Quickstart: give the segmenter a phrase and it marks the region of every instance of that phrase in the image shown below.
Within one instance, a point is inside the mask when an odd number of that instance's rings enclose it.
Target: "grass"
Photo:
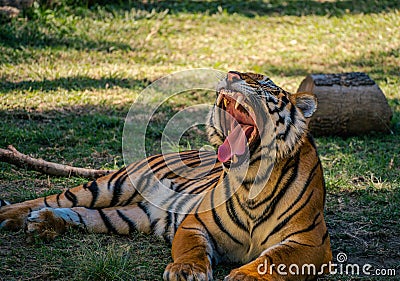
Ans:
[[[133,101],[147,85],[158,78],[176,71],[200,67],[226,71],[231,69],[266,73],[278,84],[290,91],[295,91],[302,80],[309,73],[331,73],[347,71],[362,71],[368,73],[383,90],[394,114],[391,124],[392,135],[373,134],[345,139],[334,137],[317,138],[328,190],[326,216],[334,253],[345,252],[352,262],[369,263],[378,268],[395,268],[400,276],[399,232],[400,142],[400,34],[397,27],[400,19],[400,4],[396,1],[284,1],[280,0],[254,1],[136,1],[115,5],[95,5],[90,7],[60,4],[52,10],[37,6],[12,22],[0,24],[0,148],[12,144],[18,149],[33,156],[77,166],[113,169],[123,166],[121,137],[125,118]],[[38,241],[27,243],[23,233],[0,232],[0,280],[160,280],[164,268],[170,261],[169,247],[158,239],[139,234],[128,237],[107,236],[72,233],[48,244]],[[55,192],[86,181],[79,178],[54,178],[0,163],[0,197],[16,202]],[[185,106],[214,99],[212,95],[189,93],[183,100],[171,101],[163,108],[148,135],[148,153],[159,151],[158,141],[163,124],[158,123]],[[188,133],[180,146],[195,148],[205,144],[204,133],[195,130]],[[221,281],[233,266],[222,265],[215,269],[215,277]],[[327,280],[352,280],[345,276],[330,276]]]

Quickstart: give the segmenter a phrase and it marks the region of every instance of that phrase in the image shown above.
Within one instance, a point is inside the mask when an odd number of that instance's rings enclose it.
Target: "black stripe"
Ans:
[[[114,226],[112,224],[110,220],[105,214],[102,209],[98,209],[98,212],[106,227],[108,231],[108,233],[118,234],[118,232]]]
[[[218,214],[215,207],[214,200],[215,194],[215,190],[214,188],[211,192],[211,210],[214,221],[220,230],[230,238],[231,240],[240,245],[243,245],[243,243],[241,242],[236,238],[227,230],[223,224],[221,219]]]
[[[195,216],[195,217],[200,223],[203,227],[206,232],[208,237],[209,237],[209,242],[210,240],[212,244],[212,248],[219,254],[217,255],[222,255],[223,253],[219,250],[218,245],[218,244],[215,239],[211,234],[211,233],[208,229],[204,222],[200,219],[199,215],[196,211]]]
[[[132,204],[133,201],[136,197],[137,196],[140,194],[138,192],[135,188],[135,190],[131,196],[125,201],[127,202],[124,202],[123,206],[126,206]]]
[[[269,238],[270,237],[282,229],[292,218],[308,204],[313,194],[313,191],[312,191],[306,200],[297,210],[287,217],[275,227],[261,243],[261,245],[265,244]]]
[[[316,247],[318,246],[303,243],[297,242],[299,241],[291,240],[286,240],[286,242],[288,242],[296,244],[301,246],[310,247]],[[283,245],[289,246],[290,245],[282,244]]]
[[[294,232],[286,236],[283,240],[285,240],[292,236],[302,233],[308,232],[313,230],[317,226],[322,222],[320,222],[316,223],[316,222],[320,215],[318,212],[313,221],[309,226],[304,229],[297,231]]]
[[[200,185],[195,188],[191,190],[190,194],[197,194],[204,190],[202,189],[204,188],[205,189],[210,185],[215,182],[215,178],[217,180],[219,180],[220,175],[218,175],[214,177],[213,176],[212,180]],[[177,185],[176,186],[175,191],[178,192],[184,191],[187,187],[189,184],[191,188],[195,183],[196,182],[200,182],[205,178],[202,178],[197,181],[189,180],[181,184]],[[223,170],[221,166],[219,166],[219,167],[212,170],[212,172],[207,175],[209,177],[213,175],[214,174],[221,173],[222,169]],[[200,189],[201,191],[198,190]]]
[[[57,204],[60,208],[61,207],[60,200],[60,198],[61,194],[57,194],[56,198]]]
[[[119,210],[117,210],[117,213],[120,218],[126,223],[127,223],[127,224],[129,228],[129,233],[132,233],[136,231],[137,229],[136,223],[130,219],[130,218],[125,215]]]
[[[162,207],[163,206],[168,203],[168,210],[176,210],[173,212],[168,212],[167,215],[166,222],[164,228],[164,232],[163,236],[166,241],[169,242],[173,242],[169,240],[172,238],[168,236],[167,237],[168,231],[171,227],[172,224],[173,226],[173,233],[171,234],[175,235],[176,232],[178,227],[179,227],[178,223],[178,219],[180,219],[179,224],[183,221],[183,219],[195,208],[198,203],[199,202],[188,201],[180,196],[174,196],[176,197],[165,198],[161,203]],[[189,208],[185,210],[185,215],[181,215],[182,211],[182,206],[189,204]],[[177,203],[177,206],[174,205]]]
[[[202,232],[200,233],[189,233],[187,237],[190,238],[195,237],[200,238],[198,237],[205,239],[208,243],[208,237]]]
[[[86,230],[86,224],[83,219],[83,218],[79,212],[74,212],[78,215],[80,224],[82,224],[85,228]]]
[[[268,201],[273,200],[268,207],[268,209],[274,206],[283,195],[294,180],[297,175],[299,158],[299,154],[296,154],[294,158],[290,159],[285,165],[282,170],[276,183],[271,193],[266,197],[262,200],[259,201],[249,202],[249,208],[252,209],[258,208],[259,206],[264,205]],[[277,196],[275,196],[280,186],[283,181],[283,179],[290,171],[290,175],[288,180],[285,184],[281,189]],[[270,214],[273,210],[269,210]]]
[[[162,160],[151,166],[150,167],[152,173],[155,174],[164,168],[178,163],[183,162],[183,160],[186,160],[190,158],[190,154],[185,154],[186,158],[182,157],[182,156],[177,159],[176,160],[176,156],[181,156],[176,154],[171,157],[170,159],[165,159],[164,161],[164,157]],[[166,163],[166,165],[162,165],[160,168],[159,165]],[[197,153],[199,151],[193,151]],[[159,168],[155,168],[157,169],[154,168],[157,167]],[[193,154],[192,152],[191,154]],[[168,162],[166,161],[168,160]]]
[[[140,208],[147,217],[147,218],[150,222],[150,216],[149,212],[147,208],[143,203],[144,202],[140,202],[137,204],[138,208]]]
[[[185,230],[189,230],[198,231],[202,233],[203,233],[203,230],[199,228],[195,227],[191,227],[184,226],[180,227]]]
[[[198,157],[199,151],[194,150],[192,151],[188,151],[184,153],[176,154],[178,153],[168,154],[165,157],[159,156],[156,158],[162,158],[161,160],[156,162],[150,166],[150,169],[148,170],[139,177],[137,182],[135,183],[135,187],[137,188],[143,186],[147,186],[147,185],[153,177],[155,173],[159,172],[162,169],[168,168],[168,166],[176,164],[181,162],[184,160],[195,158],[198,159]],[[156,167],[162,165],[160,164],[165,164],[161,166],[156,169],[154,168]],[[143,184],[143,182],[144,181],[147,183]],[[193,154],[197,154],[194,157]],[[128,173],[131,174],[131,172]]]
[[[278,221],[282,217],[294,207],[301,199],[305,193],[309,186],[309,185],[314,177],[316,169],[320,166],[320,163],[319,158],[317,162],[314,166],[309,174],[309,175],[301,191],[297,197],[292,203],[278,218]]]
[[[158,218],[154,219],[154,220],[150,222],[150,227],[153,234],[154,232],[155,226],[159,223],[160,219]]]
[[[121,173],[126,173],[126,167],[124,167],[122,168],[113,174],[111,176],[109,180],[108,179],[107,187],[109,191],[111,188],[111,184],[114,179],[120,176]]]
[[[173,232],[174,236],[181,222],[190,214],[193,209],[197,206],[198,202],[191,202],[191,206],[190,204],[189,207],[186,211],[185,214],[181,214],[181,208],[185,205],[186,201],[187,200],[181,200],[178,204],[175,209],[179,210],[175,212],[174,213],[173,224],[174,230],[173,228],[174,234]],[[172,224],[172,220],[171,218],[171,222]],[[178,221],[179,218],[179,223]]]
[[[154,155],[143,160],[141,162],[130,165],[127,170],[128,174],[131,175],[147,165],[151,170],[154,174],[155,173],[154,168],[170,160],[177,159],[175,158],[180,157],[174,162],[176,163],[182,160],[190,157],[190,155],[197,153],[198,155],[198,151],[194,150],[190,150],[192,151],[186,151],[180,154],[176,153]],[[153,163],[154,160],[158,160],[156,161]],[[160,168],[166,167],[164,166]],[[172,163],[167,163],[170,164]]]
[[[283,106],[284,106],[288,104],[289,104],[290,101],[289,100],[285,94],[284,96],[282,96],[281,100],[283,104]]]
[[[47,197],[44,197],[44,204],[46,207],[50,207],[50,206],[47,201]]]
[[[141,161],[137,163],[134,163],[128,166],[127,169],[127,173],[129,174],[133,174],[139,170],[147,165],[150,165],[150,162],[161,157],[162,159],[162,155],[154,155],[150,157]]]
[[[248,205],[243,206],[241,202],[239,197],[238,196],[237,192],[235,192],[233,196],[236,200],[241,209],[246,215],[248,217],[252,220],[254,220],[257,218],[252,213],[248,211],[247,206]]]
[[[328,237],[329,237],[329,233],[327,229],[322,239],[321,245],[323,245]]]
[[[234,206],[233,197],[231,197],[225,204],[227,213],[228,213],[231,219],[234,223],[238,227],[246,232],[248,232],[248,227],[242,222],[237,214],[236,209]]]
[[[174,216],[177,214],[170,212],[168,212],[166,217],[164,227],[164,231],[162,235],[165,241],[169,242],[168,243],[172,242],[170,236],[168,232],[168,229],[171,227],[173,218],[172,219],[173,214]]]
[[[285,131],[283,135],[283,140],[285,140],[286,141],[290,131],[293,125],[294,128],[295,126],[295,117],[297,112],[296,107],[292,105],[292,107],[290,109],[290,122],[287,126]]]
[[[287,247],[291,249],[295,249],[295,248],[289,245],[285,244],[281,244],[279,245]]]
[[[174,218],[174,236],[178,228],[180,223],[187,217],[198,204],[198,202],[193,202],[191,206],[187,209],[186,214],[184,214],[182,218],[181,217],[180,215],[175,213]],[[176,208],[180,208],[177,210],[181,210],[181,206],[182,208],[185,203],[186,203],[185,200],[181,200],[178,204]],[[181,218],[179,224],[178,223],[178,219],[180,218]]]
[[[77,202],[77,198],[75,194],[73,194],[70,190],[66,190],[64,194],[65,198],[72,202],[72,207],[75,207],[76,206],[78,201]]]
[[[216,130],[215,127],[210,127],[214,129],[214,131],[209,134],[210,138],[214,137],[215,136],[216,136],[221,139],[223,138],[223,135],[218,131],[220,130]]]
[[[204,183],[200,184],[196,186],[188,192],[186,192],[187,190],[188,189],[199,183],[203,181],[203,179],[201,179],[197,181],[189,181],[179,186],[181,188],[174,190],[177,192],[181,192],[186,191],[183,193],[194,194],[199,194],[203,192],[205,190],[209,188],[216,182],[219,180],[219,176],[217,176]]]
[[[96,181],[94,181],[89,184],[87,183],[83,185],[83,188],[87,189],[91,192],[92,196],[92,199],[89,207],[92,208],[94,207],[97,201],[99,194],[99,190],[98,185]]]
[[[196,246],[191,246],[193,247],[187,250],[182,253],[179,254],[183,255],[195,249],[196,248],[200,248],[200,247],[204,249],[205,249],[205,246],[203,245],[194,245]]]
[[[202,163],[202,160],[197,160],[192,162],[186,163],[180,167],[178,167],[174,168],[174,171],[170,171],[163,175],[159,175],[160,179],[168,178],[168,175],[172,173],[176,173],[179,175],[175,177],[180,177],[179,174],[181,172],[185,172],[188,168],[186,167],[189,167],[193,169],[192,166],[194,166],[197,164],[201,163],[204,165],[200,166],[194,168],[200,168],[208,165],[215,162],[215,158],[210,160],[206,160],[208,161]],[[177,192],[181,191],[183,186],[188,185],[188,184],[193,185],[193,180],[187,179],[189,180],[181,184],[175,186],[174,190]],[[204,177],[210,175],[208,174],[204,174],[203,177],[200,173],[199,177],[202,176],[199,180],[203,179]],[[171,163],[166,163],[167,166]]]
[[[273,111],[275,112],[273,113],[278,112],[276,115],[278,116],[278,120],[277,120],[275,125],[278,127],[280,123],[281,124],[285,124],[285,116],[281,116],[279,113],[280,110],[278,109]]]
[[[197,188],[193,190],[189,193],[194,194],[200,194],[206,190],[212,187],[214,188],[216,186],[212,186],[215,185],[219,180],[219,176],[212,179],[212,180],[206,183],[196,187]]]
[[[113,188],[113,195],[110,204],[110,206],[116,206],[119,202],[119,200],[123,192],[122,187],[125,181],[128,177],[128,174],[125,174],[121,176],[115,181]]]

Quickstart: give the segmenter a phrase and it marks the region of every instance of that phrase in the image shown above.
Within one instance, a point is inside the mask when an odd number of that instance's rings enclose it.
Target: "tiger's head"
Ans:
[[[283,158],[292,153],[298,148],[307,133],[308,119],[315,112],[317,105],[315,95],[308,93],[291,94],[276,85],[266,76],[259,74],[230,71],[224,79],[220,81],[217,87],[217,98],[209,116],[208,133],[210,142],[218,147],[218,159],[226,166],[239,165],[246,159],[252,164],[274,149],[277,160]]]

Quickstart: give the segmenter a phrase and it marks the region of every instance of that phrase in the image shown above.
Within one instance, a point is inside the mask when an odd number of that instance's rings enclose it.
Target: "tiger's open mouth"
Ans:
[[[259,134],[255,121],[255,112],[249,104],[245,95],[239,92],[227,90],[223,88],[219,92],[216,104],[223,112],[222,114],[225,118],[221,118],[223,133],[226,137],[222,145],[219,146],[218,151],[218,160],[224,163],[231,161],[233,164],[238,162],[238,158],[246,153],[246,147],[250,148],[257,138]]]

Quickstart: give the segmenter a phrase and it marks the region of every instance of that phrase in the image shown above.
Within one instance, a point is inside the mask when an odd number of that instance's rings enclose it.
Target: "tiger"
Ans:
[[[224,281],[243,280],[315,280],[322,272],[327,273],[326,266],[332,259],[329,234],[324,218],[324,209],[326,193],[322,167],[314,141],[308,130],[308,123],[317,106],[316,97],[311,93],[290,93],[277,86],[268,76],[247,72],[230,71],[219,82],[216,88],[216,99],[207,118],[207,133],[210,143],[215,146],[215,151],[193,150],[154,155],[124,167],[114,173],[66,190],[61,193],[19,203],[11,204],[4,200],[0,201],[0,228],[8,230],[23,230],[29,235],[37,235],[45,239],[53,239],[73,227],[88,232],[128,235],[138,231],[162,237],[170,244],[173,262],[167,265],[163,275],[164,281],[193,280],[213,280],[213,267],[220,263],[233,263],[241,265],[225,277]],[[307,273],[298,269],[312,264],[316,270]]]

